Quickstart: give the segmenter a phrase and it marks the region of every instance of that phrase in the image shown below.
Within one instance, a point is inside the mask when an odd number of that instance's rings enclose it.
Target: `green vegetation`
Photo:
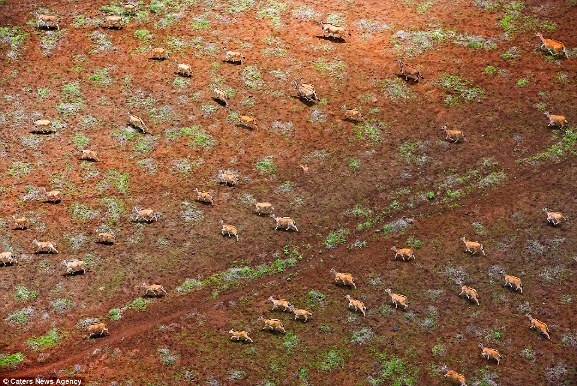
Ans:
[[[17,58],[19,54],[19,50],[23,44],[28,35],[28,33],[21,31],[19,27],[0,27],[0,44],[7,44],[10,46],[10,50],[6,54],[7,57],[13,60]]]
[[[58,344],[62,337],[57,329],[53,328],[45,335],[38,337],[32,337],[27,340],[27,344],[34,350],[39,351],[50,348]]]
[[[185,136],[190,139],[189,145],[195,148],[203,148],[207,149],[215,146],[219,143],[213,136],[208,133],[199,125],[192,125],[194,126],[180,128],[179,131],[180,131],[179,135]]]
[[[354,171],[358,170],[359,169],[361,164],[359,159],[355,158],[351,158],[348,162],[348,167]]]
[[[50,88],[46,87],[47,88],[37,88],[37,93],[39,98],[44,99],[46,99],[50,93]]]
[[[566,129],[561,140],[544,150],[535,155],[528,158],[524,158],[517,161],[518,162],[524,162],[535,163],[542,162],[548,160],[556,160],[561,158],[570,154],[577,154],[575,147],[577,140],[577,132],[574,132],[571,128]]]
[[[521,54],[521,50],[517,47],[511,47],[504,53],[500,55],[501,58],[505,60],[508,60],[513,59],[520,56]]]
[[[339,245],[346,243],[349,232],[346,228],[341,228],[336,231],[330,232],[328,236],[326,238],[324,242],[325,247],[329,249],[331,249],[335,248]]]
[[[134,31],[134,36],[140,40],[144,42],[147,42],[153,39],[154,37],[154,35],[147,29],[138,29]]]
[[[178,356],[174,354],[167,348],[160,348],[162,349],[158,349],[159,354],[161,363],[167,366],[172,365],[178,358]]]
[[[99,212],[90,208],[86,205],[79,203],[72,203],[69,208],[69,212],[74,219],[85,221],[97,218],[99,216]]]
[[[379,122],[372,120],[368,120],[356,124],[353,129],[355,137],[358,140],[366,141],[372,143],[378,143],[382,141],[382,133],[384,129],[388,128],[387,124],[383,122]]]
[[[108,315],[109,319],[110,319],[114,321],[120,320],[122,317],[122,309],[116,308],[114,308],[109,310]]]
[[[418,249],[422,248],[423,244],[422,241],[411,235],[407,238],[406,243],[409,246],[413,248]]]
[[[264,82],[262,79],[262,75],[257,65],[250,65],[245,67],[244,67],[241,73],[241,78],[245,84],[247,86],[252,89],[256,89],[256,90],[264,88]]]
[[[516,83],[518,87],[524,87],[529,83],[528,79],[524,78],[519,78]]]
[[[72,306],[72,302],[70,300],[63,298],[59,298],[61,299],[55,299],[55,300],[51,302],[51,304],[53,308],[56,313],[63,313],[69,310]]]
[[[262,174],[271,174],[275,172],[276,170],[276,166],[275,164],[272,156],[268,156],[257,162],[255,168],[258,171]]]
[[[369,384],[372,385],[408,386],[417,386],[417,373],[408,371],[403,360],[393,355],[389,355],[384,352],[379,352],[373,349],[370,352],[376,357],[380,367],[378,372],[375,376],[371,375],[369,378]]]
[[[347,69],[346,63],[344,61],[336,59],[334,60],[330,60],[324,57],[320,57],[315,61],[313,63],[313,67],[323,74],[333,77],[339,80],[343,80]]]
[[[94,84],[103,87],[108,86],[112,84],[112,80],[109,74],[108,68],[95,68],[93,72],[89,77],[90,81]]]
[[[60,30],[54,31],[45,31],[40,40],[40,47],[44,55],[48,55],[57,47],[59,42],[64,35],[64,31]]]
[[[320,358],[317,365],[322,371],[331,372],[338,370],[344,367],[345,361],[344,355],[341,353],[337,347],[335,347],[325,352],[321,353]]]
[[[276,29],[280,29],[283,25],[281,18],[282,14],[288,7],[288,3],[281,2],[269,0],[268,5],[264,6],[257,11],[257,16],[261,19],[270,20],[272,26]]]
[[[29,290],[24,286],[20,285],[16,287],[15,299],[20,302],[25,302],[30,300],[34,300],[38,296],[38,292]]]
[[[20,363],[24,361],[25,356],[23,354],[18,352],[19,353],[9,354],[4,354],[0,355],[0,369],[9,368],[16,368]]]
[[[17,162],[13,162],[8,168],[7,171],[8,175],[9,175],[13,177],[20,178],[25,176],[29,174],[34,170],[33,166],[29,163],[20,161],[15,161]]]
[[[230,0],[228,1],[229,5],[228,11],[231,13],[241,13],[246,11],[250,9],[254,6],[255,2],[255,0]]]
[[[192,19],[191,25],[193,29],[199,31],[197,30],[208,29],[210,26],[210,22],[208,18],[208,15],[201,15],[197,17]]]
[[[73,134],[72,138],[72,142],[73,142],[77,149],[81,150],[85,148],[90,143],[90,139],[84,134],[80,132],[78,132]]]
[[[490,75],[492,75],[496,73],[497,69],[495,66],[489,65],[484,69],[484,73]]]
[[[408,83],[399,77],[396,78],[386,78],[379,83],[384,94],[388,99],[397,100],[410,99],[415,97],[415,93],[410,87]]]
[[[14,324],[22,325],[26,324],[29,320],[30,316],[34,313],[34,311],[32,307],[26,307],[28,308],[23,308],[14,312],[11,314],[7,316],[6,320]]]
[[[444,74],[440,77],[439,84],[448,91],[450,92],[445,99],[445,105],[452,106],[457,104],[463,100],[468,102],[480,99],[484,93],[484,91],[480,86],[471,87],[471,82],[467,80],[463,79],[458,76]]]
[[[187,278],[181,285],[176,288],[176,291],[180,293],[188,293],[197,288],[202,288],[205,284],[204,282],[200,281],[200,280]]]
[[[290,331],[285,334],[283,342],[283,347],[285,348],[286,352],[288,355],[292,354],[295,349],[298,345],[298,339],[294,333],[294,332]]]
[[[419,15],[421,15],[425,13],[432,7],[435,2],[434,0],[427,0],[429,1],[424,1],[418,4],[416,10]]]
[[[138,297],[128,304],[128,307],[137,311],[142,312],[146,311],[148,302],[144,299],[142,297]]]

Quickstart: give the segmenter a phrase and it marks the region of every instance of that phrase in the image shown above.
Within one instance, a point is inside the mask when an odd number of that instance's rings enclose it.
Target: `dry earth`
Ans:
[[[138,4],[135,15],[124,15],[121,30],[99,27],[106,2],[0,0],[0,94],[0,246],[18,257],[18,264],[0,267],[1,310],[0,377],[55,376],[81,377],[89,385],[193,384],[228,385],[446,385],[445,369],[460,371],[472,385],[577,385],[577,304],[575,220],[577,162],[574,99],[577,94],[576,1],[366,1],[270,2],[258,0],[157,0]],[[254,213],[255,201],[272,201],[277,215],[295,218],[299,231],[274,231],[274,219]],[[293,321],[292,314],[271,310],[270,295],[282,297],[314,314],[308,322]],[[554,58],[540,50],[536,31],[564,42],[570,58]],[[313,84],[321,101],[315,105],[298,99],[290,81],[300,79]],[[352,34],[343,40],[323,37],[316,19],[347,25]],[[425,78],[415,85],[398,76],[397,58],[420,69]],[[163,214],[157,223],[137,223],[131,220],[133,207],[149,207]],[[60,15],[60,30],[35,29],[35,11]],[[110,335],[86,340],[88,317],[107,322]],[[61,262],[76,257],[86,261],[89,269],[84,275],[67,276]],[[169,292],[164,298],[142,298],[141,282],[160,282]],[[261,330],[260,315],[283,320],[286,335]],[[526,311],[549,324],[551,341],[530,329]],[[556,228],[547,224],[542,207],[563,211],[569,220]],[[55,241],[60,254],[34,254],[32,239]],[[31,135],[32,121],[43,118],[54,120],[55,133]],[[330,268],[354,275],[357,289],[335,285]],[[459,279],[478,290],[480,306],[459,297]],[[504,287],[500,269],[523,279],[523,294]],[[63,190],[63,201],[51,205],[40,200],[40,187]],[[486,256],[465,254],[461,236],[484,243]],[[441,126],[464,130],[466,141],[455,144],[445,141]],[[407,311],[392,307],[386,287],[409,297]],[[141,134],[127,126],[128,110],[144,119],[149,133]],[[478,344],[498,349],[504,357],[499,365],[482,358]],[[394,260],[391,246],[415,248],[415,261]],[[564,129],[547,127],[546,110],[568,116]],[[367,317],[347,310],[346,294],[366,303]],[[221,61],[226,50],[241,50],[246,57],[241,66]],[[231,343],[228,330],[247,330],[255,343]],[[235,187],[217,183],[220,170],[231,170],[240,177]],[[361,110],[364,122],[344,121],[342,105]],[[220,220],[238,227],[239,241],[220,235]],[[216,205],[197,203],[194,188],[212,191]],[[115,233],[115,245],[95,244],[97,230]],[[238,114],[256,116],[259,128],[252,129],[238,125]],[[152,47],[167,47],[171,58],[163,61],[150,59]],[[229,94],[229,109],[212,99],[214,86]],[[192,78],[178,76],[174,59],[192,65]],[[81,148],[98,151],[99,162],[79,161]],[[27,230],[11,229],[14,215],[30,218]],[[48,347],[36,347],[32,338],[42,336]]]

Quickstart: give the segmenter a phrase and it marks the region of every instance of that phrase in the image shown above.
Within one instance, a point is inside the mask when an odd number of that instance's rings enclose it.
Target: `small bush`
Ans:
[[[176,288],[176,291],[180,293],[187,293],[192,291],[193,289],[197,288],[201,288],[205,285],[202,281],[195,279],[187,278],[181,285]]]
[[[61,336],[57,329],[53,328],[45,335],[38,337],[32,337],[27,340],[27,344],[34,350],[43,350],[55,346],[61,340]]]
[[[23,285],[19,285],[16,289],[15,299],[20,302],[32,300],[36,299],[38,292],[29,290],[24,286]]]
[[[7,316],[6,320],[11,323],[15,324],[22,325],[26,324],[29,320],[29,317],[34,313],[34,309],[31,307],[27,307],[14,312],[11,314]]]
[[[159,352],[161,363],[168,366],[168,365],[172,365],[178,358],[178,356],[170,351],[168,348],[163,348],[156,350]]]
[[[333,249],[337,247],[339,245],[346,243],[349,232],[346,228],[342,228],[336,231],[328,233],[330,234],[326,237],[324,244],[327,249]]]
[[[135,299],[128,305],[129,308],[134,309],[140,312],[142,312],[146,311],[147,305],[148,302],[144,299],[140,297],[139,297]]]
[[[109,310],[108,315],[109,318],[114,321],[120,320],[122,317],[122,309],[116,308],[114,308]]]
[[[25,356],[21,353],[16,353],[12,354],[0,355],[0,369],[7,368],[7,367],[12,368],[16,368],[20,363],[24,361]]]
[[[321,353],[321,357],[319,361],[318,366],[322,371],[331,372],[335,371],[344,367],[345,362],[343,354],[337,348],[333,348],[325,352]]]
[[[276,170],[276,166],[275,164],[272,156],[268,156],[257,162],[256,166],[255,167],[256,170],[263,174],[271,174],[275,172]]]

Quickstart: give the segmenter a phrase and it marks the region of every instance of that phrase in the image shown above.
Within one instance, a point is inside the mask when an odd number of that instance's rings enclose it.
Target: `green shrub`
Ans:
[[[19,353],[0,355],[0,369],[2,369],[8,367],[13,368],[17,367],[17,365],[24,361],[24,355],[18,352]]]
[[[57,329],[53,328],[45,335],[38,337],[32,337],[27,340],[27,344],[34,350],[43,350],[55,346],[61,340],[61,336]]]

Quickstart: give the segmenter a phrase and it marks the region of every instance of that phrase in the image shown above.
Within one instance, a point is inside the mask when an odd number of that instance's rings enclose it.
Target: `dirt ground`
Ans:
[[[574,101],[577,91],[577,6],[574,1],[332,1],[322,2],[212,1],[158,1],[139,3],[135,15],[125,14],[123,29],[107,29],[98,25],[107,2],[0,0],[0,28],[17,27],[27,34],[20,46],[10,45],[1,29],[0,170],[0,246],[18,258],[17,264],[0,267],[0,364],[7,355],[21,352],[25,358],[15,366],[0,367],[0,377],[79,377],[90,385],[199,384],[222,385],[446,385],[446,369],[460,371],[472,385],[577,385],[576,250],[575,232],[577,168]],[[275,230],[275,220],[255,213],[254,202],[271,201],[277,215],[295,218],[298,231]],[[268,296],[280,297],[313,313],[307,323],[293,319],[293,314],[272,309]],[[565,43],[569,58],[553,57],[539,49],[537,32]],[[145,297],[146,311],[137,311],[142,282],[163,284],[169,295],[157,298]],[[298,98],[291,82],[300,79],[315,86],[320,101],[312,104]],[[347,26],[352,35],[337,39],[321,36],[320,19]],[[60,30],[35,28],[35,11],[60,15]],[[108,325],[109,335],[87,340],[86,318],[97,318]],[[397,58],[421,70],[424,78],[415,84],[399,76]],[[133,207],[150,208],[162,214],[158,222],[133,222]],[[43,335],[55,328],[61,338],[53,347],[35,348],[29,339]],[[84,259],[89,267],[85,275],[66,275],[62,260]],[[44,118],[56,121],[54,134],[30,134],[33,121]],[[500,269],[523,279],[523,294],[505,287]],[[259,315],[282,320],[286,334],[263,330]],[[34,254],[33,239],[55,242],[59,254]],[[487,256],[467,254],[460,238],[482,241]],[[562,211],[568,220],[557,227],[548,225],[542,208]],[[530,329],[527,313],[549,325],[551,340]],[[331,268],[354,275],[356,289],[335,283]],[[40,188],[62,190],[63,201],[53,204],[42,202]],[[564,128],[548,128],[544,111],[568,116]],[[499,350],[503,358],[500,364],[482,358],[479,343]],[[458,296],[461,282],[477,289],[480,305]],[[146,135],[127,126],[128,111],[145,119]],[[464,131],[466,140],[456,144],[445,140],[443,126]],[[387,289],[408,296],[408,310],[393,307]],[[343,105],[358,108],[365,118],[360,123],[344,120]],[[241,50],[246,58],[241,65],[221,61],[226,50]],[[229,329],[247,330],[254,343],[230,342]],[[365,302],[366,317],[347,308],[346,294]],[[414,248],[415,260],[394,259],[393,246]],[[235,187],[219,183],[218,176],[225,169],[234,172],[239,180]],[[113,245],[96,244],[96,232],[111,231],[117,240]],[[220,221],[237,226],[239,241],[222,235]],[[215,205],[197,203],[195,189],[211,191]],[[12,216],[27,216],[31,222],[27,230],[13,230]],[[227,109],[212,98],[215,86],[229,93]],[[81,148],[98,151],[99,162],[79,161]],[[167,47],[170,59],[150,60],[152,47]],[[177,75],[175,60],[193,67],[190,79]],[[257,129],[239,125],[239,114],[257,118]],[[243,267],[269,267],[265,273],[244,278]],[[195,279],[201,288],[182,291],[186,279]],[[112,309],[122,309],[120,320],[110,319]],[[38,294],[23,300],[21,287]],[[24,309],[29,315],[19,323],[14,316]],[[444,87],[452,79],[468,82]]]

